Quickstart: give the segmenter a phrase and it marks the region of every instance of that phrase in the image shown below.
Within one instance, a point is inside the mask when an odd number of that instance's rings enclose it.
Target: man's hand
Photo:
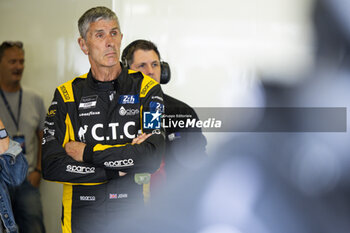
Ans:
[[[29,173],[27,177],[28,180],[31,185],[37,188],[39,188],[40,183],[41,179],[41,175],[40,173],[36,171],[33,171]]]
[[[146,140],[148,137],[152,135],[153,134],[148,134],[144,133],[140,135],[136,138],[134,138],[131,144],[133,145],[135,144],[139,144]],[[119,176],[125,176],[127,173],[119,171]]]
[[[153,134],[148,134],[144,133],[140,135],[136,138],[134,138],[131,144],[133,145],[135,144],[139,144],[143,142],[149,137]]]
[[[9,146],[9,137],[7,137],[3,139],[0,139],[0,154],[2,154],[8,150]]]
[[[86,144],[81,142],[73,141],[69,141],[71,142],[66,143],[65,148],[66,153],[75,160],[79,162],[83,162],[83,155]]]

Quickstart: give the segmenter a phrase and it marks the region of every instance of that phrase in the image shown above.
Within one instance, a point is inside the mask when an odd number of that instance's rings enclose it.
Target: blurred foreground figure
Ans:
[[[317,119],[300,118],[278,115],[271,120],[271,124],[288,125],[292,132],[278,133],[248,133],[239,135],[220,147],[216,152],[217,156],[211,157],[211,161],[194,174],[187,174],[188,179],[174,183],[174,188],[165,192],[154,207],[149,210],[151,214],[135,214],[135,221],[140,223],[130,228],[130,223],[123,229],[132,232],[238,233],[289,233],[312,232],[325,233],[329,232],[348,233],[350,228],[350,139],[347,126],[343,132],[293,132],[293,127],[303,127]],[[349,51],[350,20],[349,20],[350,3],[342,0],[316,1],[314,17],[319,49],[316,55],[316,64],[313,71],[300,86],[289,87],[266,84],[266,107],[349,107],[350,92]],[[332,124],[334,119],[330,118],[326,124]]]
[[[212,157],[210,162],[199,171],[186,175],[189,179],[176,182],[173,189],[167,190],[146,213],[135,213],[133,220],[139,224],[130,226],[132,222],[127,222],[124,231],[137,232],[159,232],[238,233],[264,233],[335,232],[346,233],[350,227],[349,189],[342,183],[334,183],[330,186],[318,177],[321,171],[312,165],[320,163],[311,160],[314,155],[314,159],[323,160],[316,154],[299,154],[303,139],[296,134],[294,135],[267,133],[258,135],[237,138],[216,152],[221,156]],[[329,178],[332,170],[328,169],[322,178]],[[327,164],[322,163],[322,168],[327,168]]]

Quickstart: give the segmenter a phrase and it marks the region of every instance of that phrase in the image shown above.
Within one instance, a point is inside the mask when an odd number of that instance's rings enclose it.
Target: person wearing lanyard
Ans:
[[[23,44],[19,42],[4,41],[0,46],[0,117],[3,121],[11,138],[21,144],[23,153],[28,161],[28,171],[26,180],[22,185],[9,189],[15,218],[20,233],[41,233],[46,231],[43,222],[42,206],[40,197],[39,188],[41,177],[41,143],[43,132],[43,125],[46,113],[42,98],[37,94],[31,90],[21,86],[21,81],[24,68],[24,53]]]

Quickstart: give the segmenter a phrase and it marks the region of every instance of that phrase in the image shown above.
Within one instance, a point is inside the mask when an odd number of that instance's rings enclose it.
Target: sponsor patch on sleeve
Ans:
[[[146,129],[160,129],[161,127],[161,116],[162,114],[158,111],[154,111],[156,112],[144,112],[143,117],[144,121],[143,124],[143,128]]]
[[[149,105],[150,109],[150,112],[158,112],[163,113],[164,111],[164,105],[158,102],[151,101]]]
[[[47,117],[54,117],[56,115],[56,111],[58,110],[54,109],[49,109],[47,113]]]

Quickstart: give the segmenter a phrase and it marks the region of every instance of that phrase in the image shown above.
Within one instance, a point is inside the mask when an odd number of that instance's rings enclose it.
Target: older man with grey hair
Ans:
[[[118,226],[124,217],[131,218],[127,214],[128,210],[142,205],[149,186],[149,173],[155,172],[159,168],[164,147],[164,132],[160,123],[160,117],[163,109],[162,92],[159,84],[149,77],[122,67],[119,61],[121,41],[123,37],[117,17],[114,12],[105,7],[95,7],[84,13],[79,20],[78,25],[81,37],[77,40],[81,49],[88,57],[91,67],[89,72],[59,86],[56,90],[45,123],[43,143],[43,177],[48,180],[64,183],[63,198],[62,228],[64,233],[109,232],[118,232]]]

